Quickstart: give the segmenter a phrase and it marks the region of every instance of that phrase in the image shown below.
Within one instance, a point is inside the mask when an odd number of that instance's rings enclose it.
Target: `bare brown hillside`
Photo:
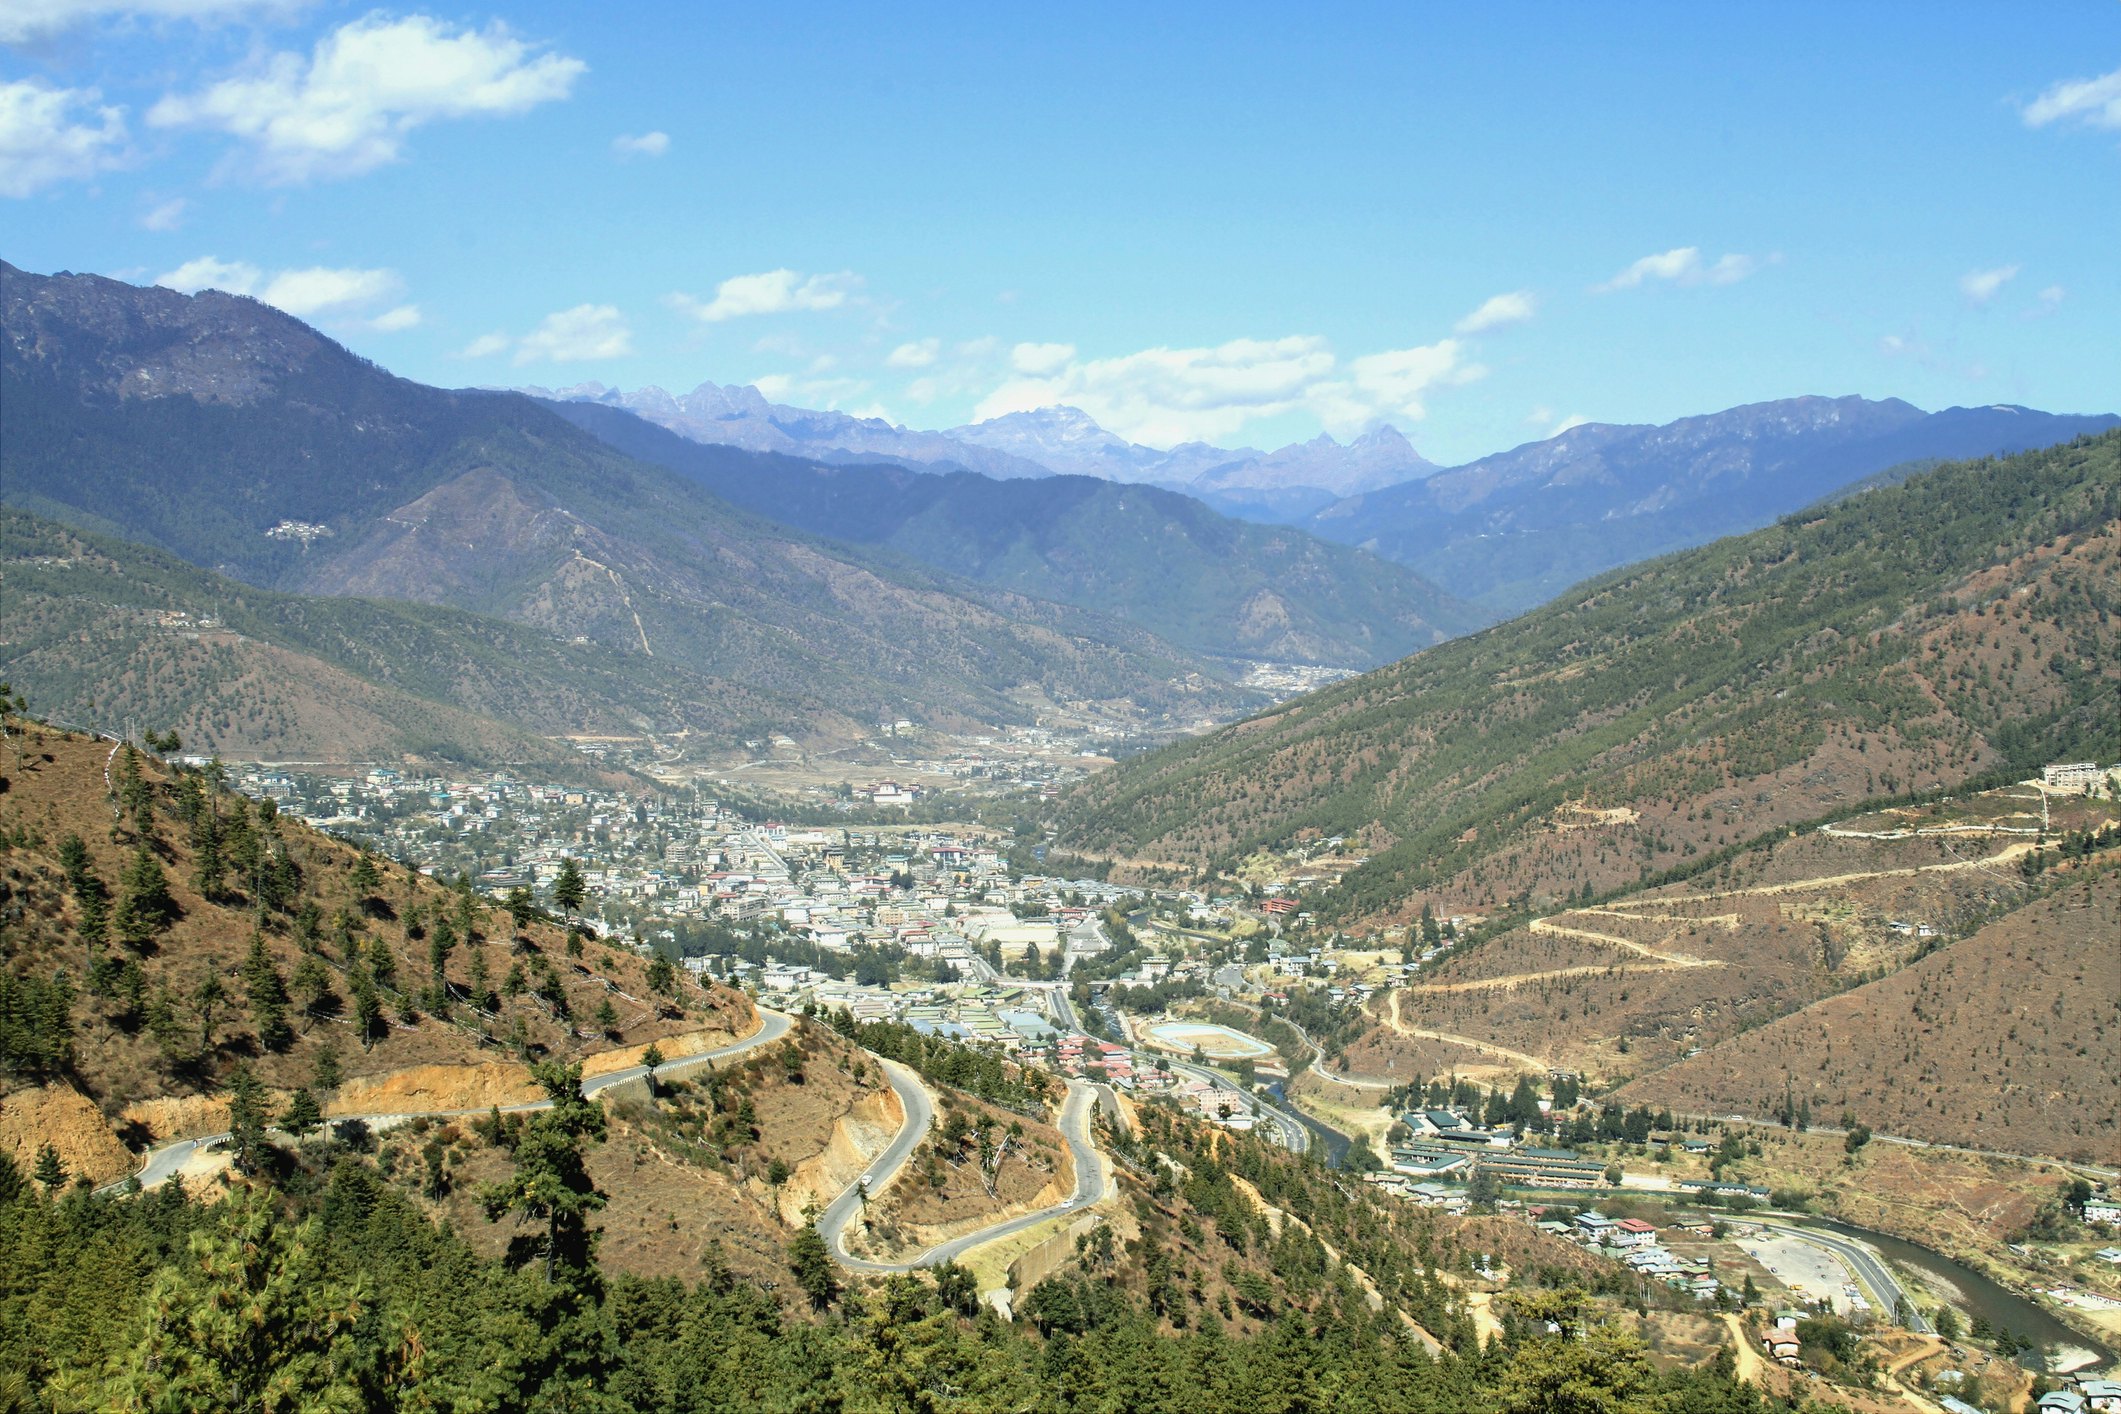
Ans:
[[[2020,907],[2035,893],[2016,863],[2032,842],[2007,835],[1881,840],[1811,832],[1741,853],[1726,865],[1682,884],[1550,914],[1450,956],[1403,988],[1371,999],[1369,1028],[1348,1050],[1355,1073],[1406,1080],[1488,1065],[1512,1069],[1565,1068],[1608,1084],[1651,1072],[1897,970],[1946,938],[1966,936],[1989,917]]]
[[[717,1263],[804,1306],[788,1272],[787,1247],[813,1191],[836,1195],[895,1133],[903,1118],[875,1060],[824,1027],[800,1021],[786,1041],[662,1084],[653,1098],[639,1081],[610,1092],[608,1137],[588,1151],[587,1171],[609,1201],[596,1220],[599,1259],[606,1269],[646,1276],[697,1279]],[[385,1168],[482,1251],[499,1254],[518,1230],[511,1220],[489,1223],[478,1200],[479,1187],[506,1175],[511,1160],[485,1123],[456,1122],[395,1130],[382,1141]]]
[[[1021,1116],[954,1092],[947,1092],[930,1135],[909,1159],[907,1171],[869,1206],[850,1230],[850,1250],[874,1258],[896,1261],[1002,1218],[1057,1204],[1074,1191],[1075,1177],[1071,1154],[1060,1131],[1050,1123]]]
[[[2110,1163],[2121,1157],[2121,1090],[2114,1085],[2115,1045],[2121,1042],[2121,869],[2106,867],[2068,877],[2057,891],[1890,976],[1821,1001],[1629,1085],[1621,1098],[1686,1111],[1767,1113],[1780,1104],[1785,1084],[1826,1124],[1846,1112],[1879,1131],[1973,1148],[2053,1155]]]

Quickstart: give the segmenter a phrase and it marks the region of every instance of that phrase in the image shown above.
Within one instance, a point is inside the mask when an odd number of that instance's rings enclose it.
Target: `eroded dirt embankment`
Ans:
[[[86,1176],[99,1183],[122,1178],[133,1170],[134,1161],[94,1102],[70,1085],[61,1083],[20,1089],[0,1097],[0,1153],[7,1153],[24,1174],[32,1172],[42,1146],[51,1145],[70,1176]]]
[[[896,1092],[886,1085],[862,1098],[836,1120],[823,1152],[799,1162],[779,1193],[778,1210],[781,1218],[792,1226],[803,1225],[805,1208],[823,1209],[853,1183],[901,1130],[907,1116]]]

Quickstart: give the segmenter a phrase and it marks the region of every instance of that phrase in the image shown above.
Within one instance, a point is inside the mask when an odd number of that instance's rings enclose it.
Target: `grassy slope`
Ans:
[[[1204,870],[1295,839],[1344,833],[1375,853],[1325,903],[1344,914],[1404,913],[1423,892],[1530,901],[1625,885],[1738,837],[1725,816],[1742,800],[1756,829],[1818,816],[1875,795],[1950,783],[1983,771],[2065,755],[2121,755],[2115,692],[2121,669],[2121,627],[2114,622],[2116,562],[2121,553],[2121,434],[2035,454],[1955,465],[1802,519],[1603,577],[1522,618],[1311,696],[1270,714],[1136,760],[1086,783],[1061,802],[1060,847]],[[1568,802],[1642,812],[1625,849],[1599,848],[1553,824]]]

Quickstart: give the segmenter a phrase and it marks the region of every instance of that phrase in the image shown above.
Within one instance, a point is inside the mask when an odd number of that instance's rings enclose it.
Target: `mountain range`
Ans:
[[[312,600],[351,597],[440,606],[637,662],[644,676],[601,709],[640,721],[841,733],[907,714],[937,725],[1029,721],[1043,714],[1120,723],[1194,724],[1258,701],[1216,665],[1122,620],[939,572],[887,551],[829,543],[736,509],[671,471],[623,456],[524,396],[434,389],[391,376],[290,317],[253,300],[210,291],[192,297],[80,274],[43,277],[3,266],[6,344],[0,347],[0,443],[7,504],[84,531],[147,546],[246,585]],[[663,700],[706,704],[671,713],[644,710],[636,689],[661,679]],[[566,686],[596,696],[588,678]]]
[[[800,455],[817,461],[897,464],[921,471],[969,470],[1000,479],[1070,475],[1152,485],[1196,497],[1229,514],[1270,522],[1293,522],[1344,497],[1428,474],[1435,469],[1394,428],[1382,425],[1343,445],[1327,434],[1271,452],[1190,442],[1164,451],[1130,442],[1106,430],[1079,409],[1062,406],[1019,412],[941,431],[917,431],[879,419],[771,403],[754,386],[703,384],[682,396],[651,386],[629,392],[589,382],[560,390],[529,386],[519,391],[550,400],[622,408],[694,441]]]
[[[1499,618],[1532,607],[1577,581],[1635,561],[1759,527],[1852,484],[1916,463],[2042,448],[2121,424],[2116,415],[2062,415],[2007,404],[1926,412],[1898,399],[1800,397],[1747,405],[1655,426],[1590,423],[1451,469],[1435,467],[1389,424],[1342,444],[1328,434],[1269,452],[1192,442],[1161,451],[1115,436],[1077,408],[1051,406],[934,432],[769,403],[754,388],[704,385],[679,398],[652,387],[626,393],[592,384],[549,395],[558,400],[624,408],[694,441],[784,451],[827,462],[887,462],[925,472],[968,470],[1003,479],[1073,474],[1176,491],[1244,520],[1292,525],[1411,567],[1442,590]]]
[[[1406,568],[1289,527],[1253,524],[1220,515],[1199,501],[1167,490],[1077,475],[1001,480],[967,471],[924,473],[892,465],[834,465],[754,454],[688,440],[628,411],[592,403],[555,401],[548,406],[626,455],[670,469],[731,504],[834,541],[881,547],[983,584],[1123,618],[1182,648],[1220,660],[1301,663],[1352,669],[1375,667],[1482,625],[1487,615],[1438,591]]]
[[[2049,446],[2121,424],[2116,416],[2066,416],[2006,405],[1926,412],[1898,399],[1802,397],[1739,407],[1658,426],[1590,424],[1429,477],[1342,499],[1301,522],[1321,535],[1376,550],[1501,615],[1533,607],[1576,582],[1617,566],[1759,527],[1869,476],[1911,463],[2013,452]]]

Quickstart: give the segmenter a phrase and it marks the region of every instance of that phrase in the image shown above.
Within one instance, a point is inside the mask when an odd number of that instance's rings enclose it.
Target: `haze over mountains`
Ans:
[[[885,461],[923,471],[968,470],[999,478],[1078,475],[1176,490],[1243,519],[1290,524],[1412,567],[1440,588],[1499,617],[1529,608],[1579,580],[1626,563],[1752,529],[1867,477],[1913,462],[2005,453],[2051,445],[2121,423],[2114,414],[2060,415],[2009,405],[1926,412],[1898,399],[1800,397],[1747,405],[1655,426],[1588,423],[1454,469],[1436,468],[1389,424],[1342,444],[1327,434],[1270,452],[1187,442],[1166,451],[1127,442],[1074,407],[1047,407],[935,432],[914,431],[871,418],[771,404],[754,388],[709,385],[678,398],[652,386],[629,393],[590,384],[540,395],[628,410],[694,441],[787,452],[826,462]]]

